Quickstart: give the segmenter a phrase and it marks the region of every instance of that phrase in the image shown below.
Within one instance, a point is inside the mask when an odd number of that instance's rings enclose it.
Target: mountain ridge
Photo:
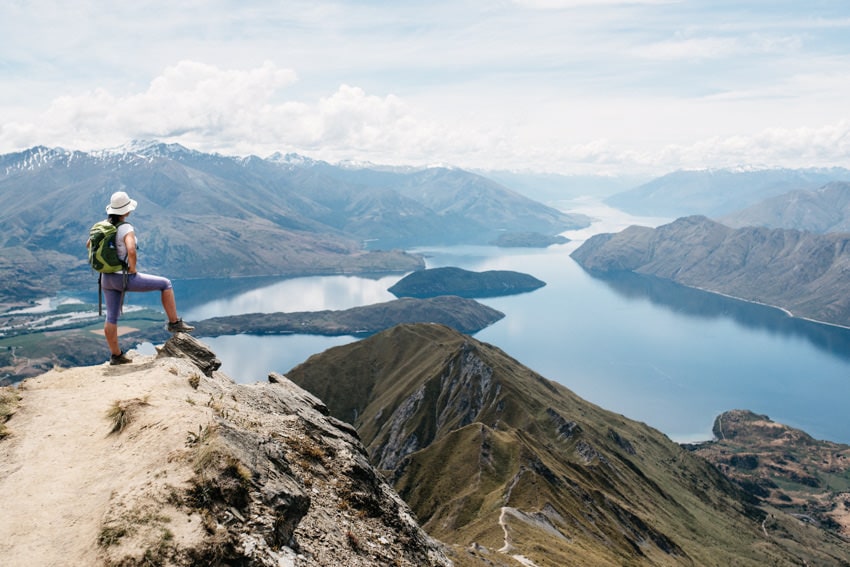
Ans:
[[[838,232],[850,232],[850,182],[833,182],[814,190],[800,190],[787,193],[767,199],[740,211],[724,216],[718,220],[723,223],[736,228],[747,226],[761,226],[769,228],[785,228],[819,233]]]
[[[288,377],[325,401],[332,415],[355,425],[375,467],[382,469],[431,534],[444,542],[474,548],[485,558],[500,552],[535,565],[729,565],[795,564],[812,551],[803,537],[824,537],[815,562],[839,565],[846,561],[846,550],[834,535],[799,532],[792,519],[763,507],[711,466],[651,428],[583,401],[560,384],[546,380],[496,348],[438,325],[402,325],[353,344],[336,347],[313,356],[287,373]],[[761,525],[767,521],[774,533],[766,540]]]
[[[638,215],[676,217],[700,215],[716,218],[739,210],[771,197],[794,190],[813,190],[834,181],[850,181],[850,170],[835,167],[798,169],[778,168],[748,168],[726,169],[684,170],[675,171],[649,181],[637,187],[610,196],[604,200],[609,205]]]
[[[618,233],[594,235],[570,254],[588,272],[606,272],[629,271],[671,280],[689,286],[781,308],[796,316],[846,327],[850,326],[850,298],[846,293],[847,275],[850,271],[850,233],[833,233],[822,235],[788,229],[772,229],[752,227],[734,229],[701,216],[691,216],[654,228],[631,226]]]
[[[126,190],[140,203],[131,220],[137,224],[141,269],[175,278],[410,271],[424,267],[423,258],[401,252],[400,248],[416,245],[487,243],[503,232],[535,232],[550,235],[588,224],[586,217],[570,215],[528,199],[491,180],[463,170],[439,168],[405,171],[352,169],[304,159],[270,161],[254,156],[238,158],[198,152],[175,144],[141,143],[123,149],[90,153],[37,146],[26,151],[0,156],[0,227],[0,300],[38,298],[84,284],[91,271],[86,264],[84,242],[90,226],[105,215],[104,207],[113,191]]]

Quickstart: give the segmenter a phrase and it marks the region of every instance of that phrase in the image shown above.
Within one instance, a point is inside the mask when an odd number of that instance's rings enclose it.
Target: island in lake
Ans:
[[[335,311],[329,310],[310,312],[280,313],[258,313],[218,317],[203,320],[196,323],[197,333],[207,336],[215,336],[235,334],[314,334],[331,336],[346,335],[369,335],[403,323],[439,323],[465,333],[474,333],[503,318],[503,313],[473,300],[454,296],[444,296],[427,299],[403,298],[387,302]]]
[[[510,232],[502,234],[491,243],[499,247],[513,247],[544,248],[556,244],[565,244],[571,240],[561,235],[551,235],[532,232]]]
[[[451,295],[469,298],[495,297],[529,292],[546,285],[544,282],[530,275],[514,271],[496,270],[476,272],[454,267],[441,267],[412,272],[387,290],[399,297],[414,297],[421,298]]]

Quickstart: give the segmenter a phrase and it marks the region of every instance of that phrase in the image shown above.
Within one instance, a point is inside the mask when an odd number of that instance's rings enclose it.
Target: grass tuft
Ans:
[[[112,424],[110,434],[118,434],[122,432],[132,420],[135,413],[140,407],[149,405],[146,398],[144,399],[134,398],[129,400],[118,400],[114,402],[107,412],[106,416]]]
[[[16,388],[10,386],[0,388],[0,421],[5,421],[16,411],[20,396]]]
[[[5,422],[14,414],[17,409],[18,403],[21,400],[20,395],[16,388],[11,386],[0,388],[0,439],[4,438],[11,433],[5,425]]]
[[[100,547],[107,548],[118,543],[128,532],[126,526],[120,526],[110,525],[102,528],[98,538],[98,544]]]
[[[349,529],[346,533],[346,538],[349,545],[355,552],[361,551],[361,544],[359,538],[352,532]]]

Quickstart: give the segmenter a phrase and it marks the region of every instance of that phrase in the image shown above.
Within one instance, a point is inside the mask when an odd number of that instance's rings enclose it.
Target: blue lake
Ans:
[[[589,229],[564,234],[575,241],[541,250],[467,246],[417,249],[427,257],[428,267],[455,266],[473,270],[506,269],[528,273],[548,283],[532,293],[479,300],[505,313],[504,319],[474,335],[477,339],[498,346],[520,362],[600,406],[651,425],[678,442],[710,439],[713,419],[724,410],[748,409],[822,438],[850,444],[850,330],[793,319],[778,310],[629,274],[613,279],[599,279],[588,274],[568,256],[591,233],[617,231],[633,222],[654,227],[667,219],[637,219],[589,202],[572,202],[565,207],[603,219]],[[348,276],[313,277],[284,280],[230,280],[175,283],[181,314],[188,320],[240,313],[340,309],[395,299],[387,290],[401,275],[369,278]],[[313,354],[357,339],[353,337],[291,336],[242,336],[202,338],[223,361],[223,371],[239,382],[264,381],[270,371],[284,373]]]

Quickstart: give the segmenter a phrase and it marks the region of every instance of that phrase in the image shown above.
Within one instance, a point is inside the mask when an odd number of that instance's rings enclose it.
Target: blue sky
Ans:
[[[681,168],[752,166],[850,166],[850,4],[846,0],[772,1],[607,0],[383,1],[190,1],[10,0],[0,10],[0,153],[18,151],[38,144],[86,150],[116,147],[134,139],[157,139],[230,155],[295,152],[321,159],[421,165],[439,163],[471,168],[519,169],[574,174],[664,173]]]

